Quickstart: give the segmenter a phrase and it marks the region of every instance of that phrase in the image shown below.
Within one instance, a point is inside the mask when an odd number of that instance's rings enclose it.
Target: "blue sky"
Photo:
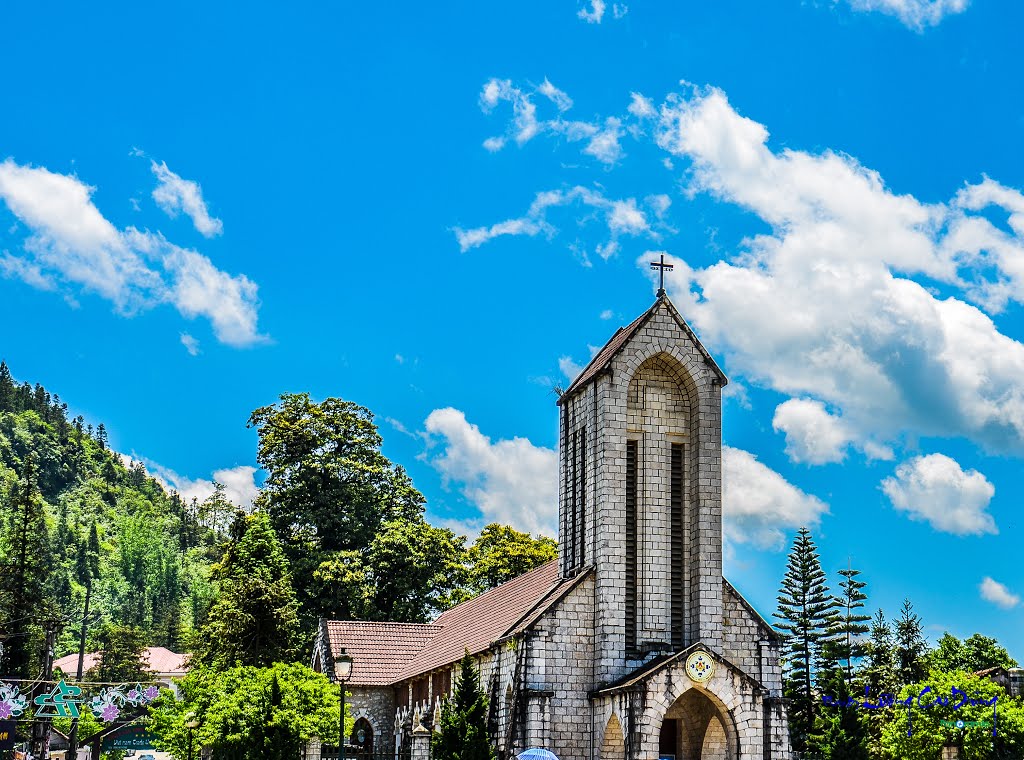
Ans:
[[[351,398],[376,412],[388,456],[407,467],[428,499],[431,520],[469,532],[490,519],[548,532],[555,526],[555,395],[597,346],[651,303],[654,288],[646,263],[657,250],[675,262],[668,293],[732,379],[724,410],[727,575],[769,615],[795,529],[810,525],[830,575],[849,562],[863,571],[873,606],[894,615],[905,595],[913,601],[930,634],[992,634],[1024,659],[1024,575],[1020,568],[1020,459],[1024,451],[1024,156],[1024,103],[1017,37],[1024,8],[990,0],[782,0],[774,3],[547,2],[316,6],[178,4],[175,9],[21,5],[2,11],[0,60],[6,73],[0,135],[0,351],[17,378],[44,383],[92,421],[107,423],[113,445],[186,493],[203,495],[216,477],[244,502],[261,480],[247,414],[286,391]]]

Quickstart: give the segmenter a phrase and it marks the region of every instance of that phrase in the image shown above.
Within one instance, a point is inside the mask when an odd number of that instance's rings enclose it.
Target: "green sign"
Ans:
[[[138,750],[153,749],[152,736],[142,725],[130,725],[106,735],[102,741],[102,751],[121,750],[131,749]]]
[[[991,727],[991,723],[984,721],[944,720],[940,720],[940,724],[944,727],[956,728],[975,727],[987,728]]]
[[[38,707],[35,714],[36,718],[43,717],[80,718],[78,706],[81,702],[80,696],[83,690],[77,686],[70,686],[62,679],[49,693],[41,695],[35,698],[34,702]]]

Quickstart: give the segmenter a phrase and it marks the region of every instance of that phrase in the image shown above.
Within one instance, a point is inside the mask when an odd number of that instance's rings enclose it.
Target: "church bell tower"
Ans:
[[[564,578],[592,570],[595,574],[596,680],[609,682],[628,672],[655,653],[677,652],[699,642],[718,650],[722,634],[721,390],[728,380],[661,289],[654,304],[627,327],[620,328],[560,397],[559,484],[559,515],[560,573]]]

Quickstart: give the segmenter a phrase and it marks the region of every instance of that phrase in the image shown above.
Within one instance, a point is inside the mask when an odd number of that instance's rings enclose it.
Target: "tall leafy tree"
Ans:
[[[297,604],[291,583],[287,560],[267,516],[262,511],[249,515],[239,512],[231,526],[229,543],[222,559],[213,569],[213,577],[220,587],[220,592],[210,611],[200,644],[199,661],[210,666],[228,668],[238,665],[265,667],[275,662],[289,661],[296,656],[298,631]]]
[[[307,625],[311,625],[319,614],[339,612],[322,606],[312,577],[318,567],[338,552],[360,551],[369,546],[386,521],[412,520],[422,515],[425,501],[401,467],[394,467],[380,451],[382,440],[369,410],[351,402],[331,397],[317,404],[306,394],[282,394],[279,403],[254,410],[247,425],[257,428],[259,442],[256,461],[269,473],[257,505],[269,515],[273,526],[283,542],[298,581],[297,591]]]
[[[471,593],[481,593],[529,571],[557,557],[557,542],[550,538],[542,536],[534,538],[507,525],[492,523],[484,528],[479,536],[467,551],[466,557],[469,568],[468,583]]]
[[[822,663],[824,647],[828,641],[835,603],[829,591],[816,548],[808,529],[800,528],[788,557],[787,567],[778,596],[777,627],[784,632],[786,640],[784,692],[791,701],[790,714],[790,731],[793,745],[799,752],[808,748],[808,737],[813,726],[817,705],[813,687],[816,672]]]
[[[340,604],[338,611],[343,617],[402,622],[425,622],[434,614],[447,607],[462,588],[465,571],[462,560],[464,550],[461,538],[449,530],[432,526],[420,517],[410,520],[395,520],[384,523],[365,551],[339,551],[317,569],[315,577],[320,582],[324,608]]]
[[[868,733],[865,718],[858,709],[847,701],[851,695],[847,680],[842,668],[833,668],[831,672],[819,678],[823,689],[824,695],[831,698],[832,703],[823,707],[815,719],[814,728],[811,739],[815,753],[824,760],[869,760]]]
[[[493,760],[495,754],[487,733],[487,718],[488,700],[479,683],[479,674],[467,650],[460,664],[460,674],[455,684],[452,696],[443,704],[440,721],[440,730],[432,736],[432,760]]]
[[[44,501],[39,491],[37,479],[38,473],[34,454],[28,453],[22,463],[21,476],[11,490],[7,511],[7,523],[4,538],[9,567],[0,581],[5,597],[5,622],[9,637],[5,651],[7,668],[5,674],[15,677],[31,678],[30,666],[33,656],[33,633],[37,631],[39,620],[52,612],[45,595],[50,566],[48,533]]]
[[[921,618],[914,613],[912,604],[909,599],[905,599],[895,627],[895,654],[899,678],[903,684],[921,681],[927,673],[926,655],[928,651],[928,646],[923,634],[923,626]]]
[[[839,584],[841,593],[836,596],[836,606],[832,632],[832,640],[831,647],[836,659],[844,664],[847,688],[852,688],[855,662],[860,660],[865,654],[865,645],[862,637],[869,631],[871,616],[862,612],[867,597],[863,590],[867,584],[857,579],[861,572],[851,567],[838,571],[843,580]]]
[[[1013,668],[1017,666],[1017,662],[1009,654],[995,639],[976,633],[963,641],[947,632],[939,641],[935,649],[930,652],[926,658],[928,670],[957,671],[975,672],[993,667]]]

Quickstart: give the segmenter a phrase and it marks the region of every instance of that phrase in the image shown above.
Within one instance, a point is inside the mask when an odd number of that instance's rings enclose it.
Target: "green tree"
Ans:
[[[928,652],[928,646],[923,634],[923,626],[921,618],[914,613],[912,603],[905,598],[900,617],[896,622],[895,633],[895,654],[899,679],[902,684],[921,681],[928,670],[925,659]]]
[[[7,664],[6,673],[14,677],[27,678],[32,677],[31,668],[34,640],[38,635],[38,621],[52,613],[44,593],[48,579],[50,567],[49,551],[50,547],[46,518],[45,503],[39,491],[37,479],[38,473],[34,454],[30,453],[24,457],[20,478],[12,488],[7,509],[8,517],[4,540],[9,569],[3,575],[1,583],[5,599],[6,627],[9,637],[4,653]]]
[[[823,695],[823,703],[830,698],[832,704],[825,704],[815,719],[811,740],[815,753],[825,760],[868,760],[868,732],[864,717],[855,706],[848,703],[851,693],[842,668],[835,668],[828,674],[824,674],[819,679],[822,685]]]
[[[484,592],[556,558],[557,554],[557,542],[553,539],[542,536],[534,538],[527,533],[520,532],[507,525],[492,523],[484,528],[479,536],[467,551],[466,557],[469,568],[468,581],[469,589],[476,594]]]
[[[179,696],[166,689],[151,710],[150,729],[156,737],[157,747],[181,758],[186,758],[189,738],[188,716],[193,713],[201,724],[194,731],[194,748],[208,747],[215,757],[236,760],[282,760],[299,756],[302,746],[316,736],[327,742],[336,742],[339,732],[339,707],[338,690],[325,676],[297,663],[277,663],[269,667],[238,666],[223,670],[197,666],[179,683]],[[353,720],[346,714],[346,731],[351,731]]]
[[[409,520],[386,521],[365,551],[339,551],[317,569],[315,577],[321,584],[321,598],[340,600],[340,611],[343,617],[401,622],[425,622],[435,613],[447,607],[452,596],[462,588],[464,575],[462,539],[449,530],[433,527],[420,518]]]
[[[1009,654],[995,639],[978,634],[974,634],[962,642],[947,631],[939,641],[935,649],[928,653],[926,660],[928,668],[943,671],[959,670],[969,672],[974,672],[993,667],[1013,668],[1017,666],[1017,662]]]
[[[200,645],[199,661],[212,667],[229,668],[238,665],[265,666],[292,659],[297,653],[296,645],[298,632],[297,605],[288,570],[288,562],[266,515],[260,511],[250,515],[239,512],[231,526],[229,543],[222,559],[213,569],[213,578],[220,585],[219,594],[209,613]]]
[[[911,706],[898,705],[885,711],[888,717],[882,733],[881,748],[884,757],[902,760],[934,760],[940,757],[943,746],[957,746],[962,760],[1018,760],[1024,756],[1024,703],[1019,699],[1011,699],[1000,686],[987,679],[959,671],[946,672],[933,670],[925,680],[909,684],[900,690],[898,696],[901,701],[910,700]],[[942,721],[986,722],[988,726],[970,726],[962,728],[942,725]],[[965,698],[982,704],[965,703],[958,707]],[[993,737],[994,707],[997,733]]]
[[[414,520],[423,514],[424,500],[401,467],[394,467],[380,451],[382,441],[369,409],[334,397],[315,404],[307,394],[283,394],[279,403],[254,410],[247,424],[257,429],[259,442],[256,461],[269,473],[257,505],[269,515],[273,526],[283,542],[296,578],[300,580],[296,589],[307,628],[312,626],[319,615],[342,615],[344,610],[335,608],[333,600],[319,597],[313,574],[320,565],[332,559],[338,552],[361,551],[369,546],[385,522]]]
[[[456,681],[452,696],[443,703],[440,721],[440,730],[432,736],[432,760],[492,760],[495,756],[494,749],[489,740],[486,723],[488,707],[488,700],[479,683],[479,674],[467,650],[460,664],[460,675]]]
[[[865,654],[865,645],[861,637],[870,630],[867,624],[872,617],[862,612],[867,596],[862,592],[867,584],[857,579],[860,571],[849,568],[838,571],[843,579],[839,584],[841,592],[836,598],[836,608],[832,631],[832,649],[834,658],[845,664],[845,673],[847,688],[852,690],[855,662],[860,660]]]
[[[149,669],[146,654],[148,639],[146,632],[138,628],[107,623],[99,632],[100,649],[98,662],[88,671],[88,677],[92,680],[104,682],[124,682],[145,680],[149,679]]]
[[[865,646],[865,656],[859,676],[862,685],[870,696],[876,700],[884,693],[895,694],[898,687],[898,679],[893,631],[880,608],[873,619],[869,639]],[[882,730],[888,716],[881,710],[869,710],[866,716],[869,748],[873,757],[879,756]]]
[[[789,717],[791,738],[795,750],[804,751],[808,748],[808,737],[813,726],[817,705],[813,687],[815,673],[822,663],[824,646],[829,640],[829,628],[833,619],[834,601],[828,590],[815,545],[808,530],[802,527],[798,532],[788,558],[787,569],[778,595],[777,626],[785,635],[784,669],[784,693],[791,701]]]

